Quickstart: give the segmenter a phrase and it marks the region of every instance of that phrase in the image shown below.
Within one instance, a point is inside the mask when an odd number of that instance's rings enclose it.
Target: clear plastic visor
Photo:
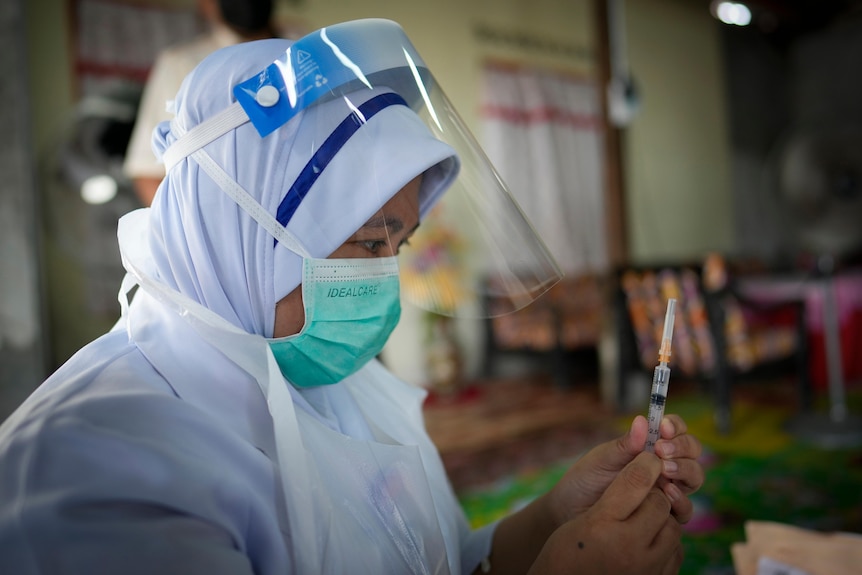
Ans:
[[[561,273],[555,261],[479,145],[440,88],[428,89],[429,98],[416,110],[434,136],[452,147],[460,160],[460,172],[449,188],[423,215],[422,223],[401,254],[402,292],[407,299],[425,309],[441,314],[465,317],[499,315],[522,309],[560,280]],[[495,302],[492,308],[487,305],[491,297]]]
[[[234,93],[263,137],[283,126],[302,111],[296,130],[286,177],[287,192],[279,208],[278,220],[316,257],[372,257],[399,254],[403,299],[428,311],[449,316],[480,317],[491,315],[487,298],[494,298],[493,316],[526,307],[561,278],[557,264],[469,130],[399,26],[386,20],[362,20],[325,28],[293,44],[284,57],[257,76],[236,87]]]

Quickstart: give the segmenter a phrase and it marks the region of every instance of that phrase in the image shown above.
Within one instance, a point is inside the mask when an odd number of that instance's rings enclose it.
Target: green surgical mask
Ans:
[[[298,388],[335,384],[357,371],[380,352],[400,318],[400,292],[397,258],[393,256],[384,258],[304,259],[302,290],[305,314],[305,326],[299,334],[283,338],[269,339],[269,344],[282,373],[287,380]]]

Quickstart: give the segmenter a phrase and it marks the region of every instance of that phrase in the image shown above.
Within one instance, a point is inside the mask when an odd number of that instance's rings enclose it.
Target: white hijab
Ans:
[[[273,237],[219,187],[192,157],[186,157],[169,170],[152,204],[148,239],[158,281],[194,300],[248,333],[271,337],[276,303],[301,283],[301,256],[274,242]],[[322,172],[286,226],[312,257],[326,258],[412,178],[425,173],[419,201],[422,216],[451,183],[458,170],[458,158],[450,147],[434,138],[416,114],[404,105],[393,105],[378,112],[349,139]],[[351,112],[351,108],[389,89],[381,87],[334,99],[306,110],[265,138],[261,138],[251,123],[238,126],[202,149],[269,213],[275,215],[281,201],[313,153]],[[184,80],[174,103],[176,118],[155,129],[153,146],[159,156],[182,135],[233,103],[232,87],[258,73],[285,52],[292,42],[273,38],[220,49],[208,57]]]

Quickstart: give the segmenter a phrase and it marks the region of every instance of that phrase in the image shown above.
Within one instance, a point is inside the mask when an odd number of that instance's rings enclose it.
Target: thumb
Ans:
[[[623,468],[602,496],[597,505],[601,507],[612,517],[618,520],[623,520],[629,517],[642,503],[646,498],[648,493],[653,489],[661,471],[661,464],[657,458],[650,454],[641,453]],[[670,511],[670,505],[668,500],[668,511]]]
[[[646,419],[643,415],[638,415],[633,420],[627,433],[617,439],[615,445],[618,455],[620,463],[626,464],[638,454],[644,450],[648,433],[648,423]]]
[[[644,448],[648,432],[648,423],[644,416],[638,415],[633,420],[627,433],[615,439],[601,444],[589,452],[583,461],[589,461],[599,469],[617,473],[634,459]]]

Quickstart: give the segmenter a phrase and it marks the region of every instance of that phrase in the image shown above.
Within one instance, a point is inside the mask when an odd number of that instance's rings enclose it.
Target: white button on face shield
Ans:
[[[410,181],[422,174],[418,210],[421,224],[400,252],[402,295],[409,301],[429,311],[454,316],[485,316],[481,303],[489,292],[510,302],[509,312],[525,306],[561,279],[559,268],[399,25],[388,20],[367,19],[325,27],[290,45],[270,66],[232,88],[238,103],[189,131],[163,154],[167,168],[249,119],[263,140],[289,132],[293,140],[285,176],[285,187],[277,213],[270,213],[238,191],[230,192],[231,183],[218,184],[276,238],[275,250],[287,249],[303,257],[327,257],[351,237]],[[396,229],[389,227],[384,235],[396,237]],[[276,251],[276,265],[287,255]]]

